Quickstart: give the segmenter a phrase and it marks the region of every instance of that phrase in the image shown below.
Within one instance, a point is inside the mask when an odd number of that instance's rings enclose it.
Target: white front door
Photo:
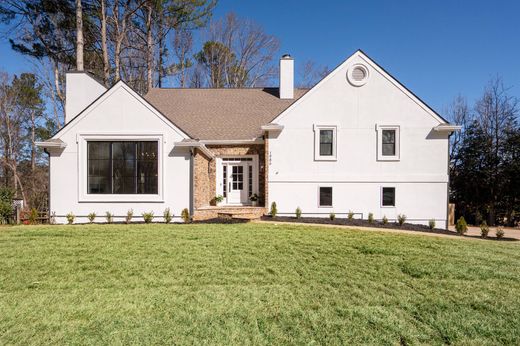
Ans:
[[[248,188],[246,170],[247,166],[243,163],[229,163],[227,166],[227,204],[247,204],[248,200]]]

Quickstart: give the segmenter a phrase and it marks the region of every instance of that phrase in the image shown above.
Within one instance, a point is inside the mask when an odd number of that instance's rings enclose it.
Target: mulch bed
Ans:
[[[433,233],[451,235],[455,235],[455,233],[447,230],[435,228],[433,230],[428,227],[429,226],[407,223],[400,225],[396,222],[388,222],[386,225],[379,221],[375,221],[369,224],[368,220],[339,218],[332,220],[330,218],[310,217],[302,217],[300,218],[284,216],[275,216],[277,217],[264,216],[261,220],[294,223],[306,223],[330,225],[354,226],[377,228],[395,229]]]

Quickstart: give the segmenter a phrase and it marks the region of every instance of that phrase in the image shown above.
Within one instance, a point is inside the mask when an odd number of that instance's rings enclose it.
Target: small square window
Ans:
[[[395,206],[395,188],[393,187],[383,187],[382,190],[382,206],[387,207],[391,207]]]
[[[319,206],[322,207],[332,207],[332,187],[320,187],[319,190]]]

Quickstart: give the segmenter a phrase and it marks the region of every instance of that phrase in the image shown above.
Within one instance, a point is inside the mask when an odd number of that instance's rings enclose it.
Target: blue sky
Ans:
[[[378,0],[354,1],[260,0],[220,0],[214,15],[220,17],[231,11],[260,23],[267,32],[276,36],[281,40],[281,53],[291,53],[297,65],[309,59],[333,69],[357,49],[361,49],[436,110],[442,113],[445,107],[459,93],[466,96],[470,102],[479,97],[487,81],[495,75],[502,76],[506,85],[512,87],[510,93],[520,98],[520,1],[458,1],[454,0],[388,1]],[[5,41],[0,46],[0,69],[13,73],[31,69],[31,65],[22,57],[12,52]]]

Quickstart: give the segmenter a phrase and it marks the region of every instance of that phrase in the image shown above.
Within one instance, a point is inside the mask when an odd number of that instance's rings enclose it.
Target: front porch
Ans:
[[[194,152],[194,167],[193,174],[194,188],[193,192],[194,220],[202,220],[220,217],[256,219],[265,213],[266,186],[265,157],[265,143],[257,143],[234,145],[206,145],[205,150],[196,148]],[[252,195],[256,196],[257,200],[254,206],[251,200]]]

